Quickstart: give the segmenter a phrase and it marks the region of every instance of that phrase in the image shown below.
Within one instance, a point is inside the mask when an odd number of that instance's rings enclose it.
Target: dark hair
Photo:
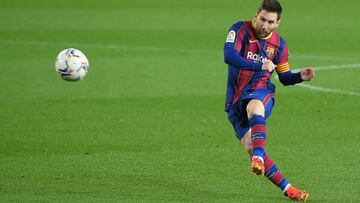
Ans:
[[[263,0],[258,10],[258,13],[262,11],[260,10],[265,10],[271,12],[276,12],[278,15],[277,19],[279,20],[281,18],[282,8],[280,4],[277,0]]]

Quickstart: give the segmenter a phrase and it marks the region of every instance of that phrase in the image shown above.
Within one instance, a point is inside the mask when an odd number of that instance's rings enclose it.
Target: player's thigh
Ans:
[[[246,133],[248,132],[250,128],[249,127],[247,116],[245,109],[245,104],[242,102],[238,102],[240,103],[234,104],[228,113],[228,118],[233,127],[234,130],[238,139],[241,140]]]

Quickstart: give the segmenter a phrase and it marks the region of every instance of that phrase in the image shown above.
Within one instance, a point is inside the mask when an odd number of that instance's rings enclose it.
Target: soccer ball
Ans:
[[[69,48],[60,52],[57,57],[55,63],[55,67],[56,71],[62,79],[66,80],[67,81],[78,81],[83,79],[86,75],[88,71],[89,67],[89,63],[87,58],[80,50],[73,48]]]

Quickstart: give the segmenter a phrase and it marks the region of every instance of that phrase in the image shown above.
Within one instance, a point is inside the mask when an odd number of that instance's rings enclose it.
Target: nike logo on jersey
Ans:
[[[250,38],[249,43],[254,43],[259,41],[257,40],[251,40]]]

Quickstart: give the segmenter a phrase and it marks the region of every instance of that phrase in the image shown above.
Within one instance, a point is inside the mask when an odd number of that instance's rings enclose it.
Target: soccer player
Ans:
[[[283,176],[279,170],[265,150],[265,145],[267,134],[267,130],[266,119],[270,116],[274,103],[274,97],[275,87],[271,81],[271,76],[275,69],[281,83],[286,86],[311,80],[315,75],[314,69],[310,67],[305,68],[297,73],[293,73],[288,62],[288,48],[285,41],[279,35],[275,30],[280,25],[282,8],[280,4],[277,0],[263,0],[253,20],[251,21],[240,21],[232,25],[228,33],[224,47],[224,59],[226,64],[228,64],[228,73],[227,90],[225,110],[239,140],[251,156],[251,171],[257,175],[264,175],[278,187],[283,191],[284,195],[293,200],[304,201],[308,200],[309,194],[292,186]]]

